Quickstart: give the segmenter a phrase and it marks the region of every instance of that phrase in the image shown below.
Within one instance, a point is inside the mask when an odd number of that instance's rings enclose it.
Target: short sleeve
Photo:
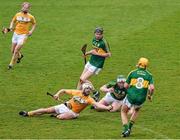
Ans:
[[[106,84],[107,88],[110,88],[115,86],[116,84],[115,80],[113,81],[111,81]]]
[[[36,21],[34,16],[31,17],[31,22],[32,24],[36,24]]]
[[[17,14],[12,18],[12,22],[16,22]]]
[[[80,91],[78,90],[72,90],[68,89],[64,91],[67,93],[65,94],[67,94],[75,96],[73,95],[79,95],[80,93]]]
[[[92,97],[89,97],[88,100],[88,104],[92,105],[92,104],[96,102]]]
[[[126,82],[126,83],[130,84],[131,80],[132,73],[131,71],[128,75]]]
[[[150,76],[150,81],[149,82],[150,84],[154,84],[154,81],[152,76]]]

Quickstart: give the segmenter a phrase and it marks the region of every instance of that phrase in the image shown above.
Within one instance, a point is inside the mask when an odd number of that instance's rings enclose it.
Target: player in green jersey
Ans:
[[[130,135],[131,129],[134,123],[138,116],[140,108],[141,108],[146,99],[147,96],[150,101],[152,100],[152,96],[154,91],[154,87],[153,78],[152,74],[147,71],[148,61],[148,60],[149,59],[141,57],[143,58],[140,58],[137,65],[137,69],[130,72],[126,81],[125,85],[124,85],[127,90],[127,95],[123,101],[123,104],[121,110],[121,116],[123,127],[122,137],[127,137]],[[135,108],[130,118],[129,123],[128,120],[128,112],[131,107]]]
[[[107,94],[98,102],[101,104],[108,106],[108,105],[112,105],[113,109],[110,111],[113,112],[120,111],[121,105],[122,107],[122,102],[126,95],[126,87],[125,89],[124,84],[126,80],[126,79],[123,75],[119,75],[116,80],[111,81],[101,87],[100,90],[105,93]],[[100,111],[102,110],[97,110]]]
[[[82,73],[80,77],[80,79],[77,86],[77,89],[81,89],[81,85],[84,83],[89,82],[90,84],[90,81],[88,79],[94,75],[97,75],[102,69],[104,64],[105,58],[110,57],[111,55],[109,48],[109,45],[105,39],[104,40],[103,33],[103,28],[99,27],[97,27],[94,32],[95,37],[94,37],[92,41],[93,49],[87,52],[86,53],[84,57],[91,55],[90,59],[87,64],[86,64]],[[94,92],[95,96],[97,92]],[[96,95],[99,96],[99,94]]]

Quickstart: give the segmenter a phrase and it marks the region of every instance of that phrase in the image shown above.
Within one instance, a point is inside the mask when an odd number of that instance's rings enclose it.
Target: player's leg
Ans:
[[[22,58],[23,57],[20,52],[20,51],[23,46],[23,45],[27,39],[27,36],[25,35],[15,35],[15,38],[13,34],[14,39],[13,37],[12,42],[16,42],[17,44],[14,49],[12,58],[10,63],[8,67],[8,69],[11,69],[16,62],[17,62],[18,58]]]
[[[101,104],[107,106],[111,104],[112,104],[113,100],[113,99],[110,94],[111,93],[106,93],[106,95],[98,102]],[[96,109],[96,110],[100,112],[101,111],[105,111],[103,110],[94,108]]]
[[[80,89],[82,84],[85,82],[86,82],[86,81],[89,77],[87,72],[90,71],[91,73],[92,74],[93,74],[93,70],[92,72],[90,68],[91,66],[89,62],[85,65],[85,66],[83,71],[78,82],[77,89]],[[87,74],[86,75],[86,73],[87,73]]]
[[[15,48],[17,44],[18,43],[12,43],[11,50],[12,55],[13,55]]]
[[[110,104],[105,100],[104,99],[103,97],[99,102],[99,104],[101,104],[107,106]],[[99,112],[101,112],[105,110],[97,109],[95,106],[94,109],[95,109]]]
[[[128,124],[128,128],[131,130],[133,126],[133,125],[135,122],[139,114],[140,108],[141,107],[134,107],[134,110],[130,118],[130,120]]]
[[[55,113],[55,107],[49,107],[47,108],[41,108],[36,110],[25,112],[27,111],[21,111],[20,110],[19,115],[24,116],[36,116],[46,114]]]
[[[74,119],[78,117],[76,116],[72,113],[70,112],[65,112],[67,113],[60,114],[56,116],[57,119],[64,120]]]
[[[77,118],[77,117],[80,115],[74,112],[69,108],[68,108],[66,104],[61,104],[56,106],[55,107],[55,111],[58,115],[55,117],[58,119],[65,120]]]
[[[128,126],[128,112],[131,107],[131,105],[126,97],[123,101],[123,104],[121,108],[121,117],[123,128],[122,136],[124,137],[128,137],[130,134],[130,132]]]
[[[92,75],[93,77],[94,73],[88,70],[84,73],[83,74],[82,76],[81,74],[80,81],[80,88],[82,84],[89,81],[88,80]]]
[[[20,50],[23,46],[21,45],[16,45],[16,47],[15,47],[13,55],[11,61],[9,65],[9,69],[11,69],[16,62],[17,61]]]
[[[8,69],[12,69],[14,62],[15,64],[13,57],[15,49],[18,43],[18,35],[15,33],[14,32],[12,39],[11,54],[12,52],[11,60],[8,66]]]
[[[109,112],[115,112],[120,111],[122,105],[122,101],[114,101],[112,104],[113,109]]]

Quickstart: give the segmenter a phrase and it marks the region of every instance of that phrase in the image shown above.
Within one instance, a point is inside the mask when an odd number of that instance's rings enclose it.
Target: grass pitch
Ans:
[[[134,69],[138,58],[142,56],[149,58],[150,62],[149,70],[151,71],[154,77],[156,89],[153,102],[152,103],[146,102],[134,127],[132,134],[129,138],[137,139],[142,138],[152,139],[159,138],[165,139],[170,138],[180,138],[180,126],[179,122],[180,106],[180,98],[179,94],[180,88],[180,74],[179,70],[180,66],[180,39],[180,20],[180,0],[174,0],[101,0],[75,0],[77,1],[69,0],[37,0],[29,0],[32,4],[31,12],[36,18],[38,26],[33,35],[28,40],[25,46],[22,50],[25,57],[23,58],[22,63],[16,65],[14,70],[7,72],[7,67],[11,56],[10,52],[11,34],[4,36],[0,35],[0,92],[0,139],[11,138],[42,138],[46,139],[51,138],[61,138],[120,139],[120,133],[122,129],[119,113],[98,113],[89,109],[89,107],[81,113],[79,118],[75,120],[65,121],[61,121],[51,118],[47,115],[39,117],[27,118],[23,118],[18,115],[19,110],[29,110],[58,104],[46,95],[46,91],[54,92],[61,88],[75,88],[80,74],[83,69],[83,60],[81,56],[80,48],[82,44],[88,43],[90,49],[93,31],[96,26],[102,26],[105,30],[105,37],[110,43],[112,53],[112,57],[106,61],[104,69],[98,76],[91,78],[96,88],[115,78],[119,74],[127,75],[130,70]],[[0,27],[4,26],[8,26],[12,17],[20,9],[21,0],[0,0]],[[65,96],[64,101],[69,97]]]

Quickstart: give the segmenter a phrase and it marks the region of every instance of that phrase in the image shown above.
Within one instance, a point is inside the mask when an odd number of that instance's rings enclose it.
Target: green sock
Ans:
[[[129,121],[128,126],[129,130],[130,128],[130,131],[134,123],[134,121]]]
[[[128,124],[124,124],[123,127],[123,132],[127,131],[128,129]]]

